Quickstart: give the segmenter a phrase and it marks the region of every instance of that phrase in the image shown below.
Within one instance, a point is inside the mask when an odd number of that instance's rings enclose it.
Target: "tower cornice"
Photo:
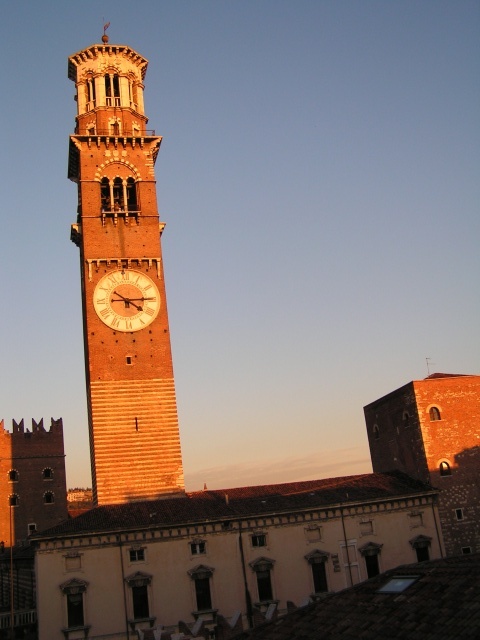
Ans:
[[[98,62],[103,59],[106,63],[110,57],[113,63],[120,56],[128,60],[139,68],[143,80],[145,76],[148,64],[148,60],[142,56],[132,48],[126,45],[110,44],[105,44],[94,44],[72,55],[68,59],[68,78],[75,82],[78,81],[78,69],[89,62]]]

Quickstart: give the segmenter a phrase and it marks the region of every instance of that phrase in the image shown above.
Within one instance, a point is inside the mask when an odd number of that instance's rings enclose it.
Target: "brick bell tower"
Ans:
[[[94,504],[109,504],[151,499],[184,491],[184,484],[160,238],[165,225],[159,219],[156,196],[154,166],[162,138],[146,128],[148,120],[144,112],[143,83],[148,61],[129,46],[110,44],[105,33],[101,42],[69,56],[68,77],[75,83],[77,108],[75,133],[70,138],[68,177],[78,185],[78,217],[71,231],[71,239],[80,249],[81,284],[91,460]]]

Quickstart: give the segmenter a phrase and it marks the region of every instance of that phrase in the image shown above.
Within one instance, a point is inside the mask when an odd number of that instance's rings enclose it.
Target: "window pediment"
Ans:
[[[421,548],[425,548],[430,546],[432,538],[428,536],[423,535],[419,535],[409,541],[412,547],[412,548],[416,549]]]
[[[323,551],[319,549],[315,549],[303,557],[309,562],[307,563],[312,564],[323,563],[327,561],[330,555],[330,553],[326,551]]]
[[[60,588],[63,593],[70,595],[74,595],[85,592],[89,582],[76,578],[72,578],[72,579],[65,582],[60,585]]]
[[[374,542],[369,542],[364,545],[358,549],[362,556],[371,556],[378,555],[381,551],[383,544],[378,544]]]
[[[275,560],[263,556],[249,563],[250,567],[256,572],[260,572],[267,571],[271,570],[274,566]]]
[[[140,587],[149,585],[151,583],[152,577],[151,575],[140,571],[134,572],[136,573],[131,574],[125,578],[125,582],[127,582],[130,587]]]
[[[211,567],[202,564],[195,567],[187,572],[193,580],[208,578],[212,575],[215,569]]]

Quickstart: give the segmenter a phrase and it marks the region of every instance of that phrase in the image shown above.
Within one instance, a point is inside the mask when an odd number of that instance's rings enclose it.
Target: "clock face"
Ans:
[[[115,331],[128,332],[138,331],[148,326],[156,317],[160,309],[160,297],[159,292],[153,280],[141,272],[129,269],[110,271],[100,279],[95,288],[93,301],[95,310],[101,321]]]

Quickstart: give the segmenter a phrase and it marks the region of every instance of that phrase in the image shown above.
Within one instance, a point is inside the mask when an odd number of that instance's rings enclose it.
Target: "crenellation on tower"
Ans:
[[[18,422],[14,419],[12,419],[12,431],[10,432],[4,428],[4,419],[0,422],[0,427],[3,428],[5,434],[14,437],[18,434],[29,435],[29,441],[31,438],[32,434],[50,434],[60,435],[63,437],[63,418],[55,419],[52,416],[49,430],[45,429],[44,424],[44,418],[42,418],[37,422],[33,417],[31,421],[31,431],[27,428],[25,428],[25,422],[23,418]]]
[[[51,418],[49,430],[45,428],[43,419],[31,421],[31,430],[25,427],[24,418],[18,421],[12,418],[12,431],[3,428],[0,440],[0,538],[6,546],[22,543],[33,533],[55,525],[67,518],[65,458],[62,418],[57,419]],[[10,529],[10,517],[13,522]],[[4,427],[3,419],[0,426]]]

